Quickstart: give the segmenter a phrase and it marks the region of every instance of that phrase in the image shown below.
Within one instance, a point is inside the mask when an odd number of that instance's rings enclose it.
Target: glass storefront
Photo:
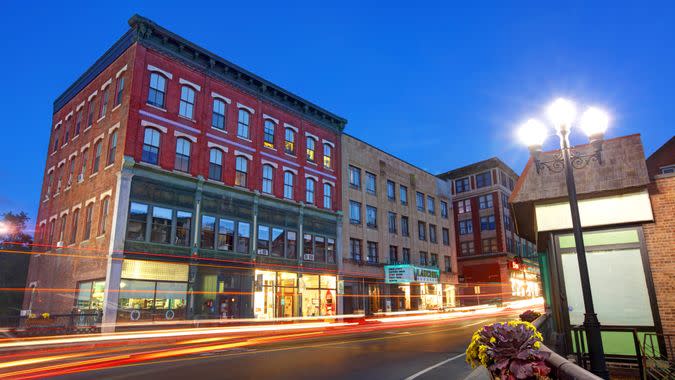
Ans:
[[[297,316],[298,294],[298,289],[297,284],[298,274],[296,273],[255,270],[254,317],[260,319],[267,319]]]
[[[78,295],[76,301],[76,308],[81,311],[95,311],[102,310],[104,298],[105,283],[104,279],[99,281],[90,281],[80,282],[78,285]]]
[[[300,290],[302,294],[302,316],[328,316],[337,314],[337,300],[336,296],[337,280],[336,276],[326,275],[315,275],[303,274],[300,280]]]

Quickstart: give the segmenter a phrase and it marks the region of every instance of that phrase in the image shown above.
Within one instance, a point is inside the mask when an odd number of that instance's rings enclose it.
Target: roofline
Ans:
[[[672,137],[658,148],[648,157],[647,156],[647,160],[649,160],[663,149],[665,149],[667,145],[668,145],[675,140],[675,136],[672,136]]]
[[[494,156],[487,159],[476,162],[445,172],[437,174],[438,177],[446,177],[450,178],[453,177],[453,174],[462,171],[470,169],[475,166],[478,166],[482,164],[486,163],[490,161],[496,161],[496,166],[504,169],[512,175],[518,177],[519,175],[509,166],[496,156]]]

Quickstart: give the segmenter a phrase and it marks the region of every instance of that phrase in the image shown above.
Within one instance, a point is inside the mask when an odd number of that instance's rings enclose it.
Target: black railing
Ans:
[[[632,327],[601,326],[601,332],[615,332],[631,334],[633,339],[634,354],[609,354],[605,351],[605,358],[610,367],[638,368],[640,379],[645,379],[644,362],[638,334],[638,328]],[[577,363],[583,367],[589,369],[590,367],[590,357],[587,351],[585,331],[583,326],[574,326],[572,329],[572,336],[574,345],[573,349],[573,353],[576,357]]]
[[[41,315],[37,315],[33,318],[22,316],[4,318],[0,321],[3,327],[8,327],[9,333],[17,337],[30,336],[55,335],[70,334],[79,334],[100,332],[100,327],[102,314],[98,311],[90,311],[56,315],[50,315],[46,318]]]
[[[642,349],[646,379],[675,379],[675,335],[669,334],[664,334],[648,333],[643,336]]]

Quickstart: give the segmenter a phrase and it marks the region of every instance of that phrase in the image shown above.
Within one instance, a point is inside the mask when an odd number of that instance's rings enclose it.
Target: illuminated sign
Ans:
[[[400,265],[387,265],[384,267],[385,273],[385,283],[390,283],[390,284],[415,282],[422,283],[439,283],[440,275],[440,270],[436,268],[419,267],[408,264],[402,264]]]

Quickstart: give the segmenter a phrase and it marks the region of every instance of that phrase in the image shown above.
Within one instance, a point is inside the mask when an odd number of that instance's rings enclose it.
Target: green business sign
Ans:
[[[384,269],[385,271],[385,282],[390,284],[403,283],[409,283],[413,282],[420,283],[439,283],[440,277],[440,270],[436,268],[420,267],[409,264],[401,264],[397,265],[385,265]]]

